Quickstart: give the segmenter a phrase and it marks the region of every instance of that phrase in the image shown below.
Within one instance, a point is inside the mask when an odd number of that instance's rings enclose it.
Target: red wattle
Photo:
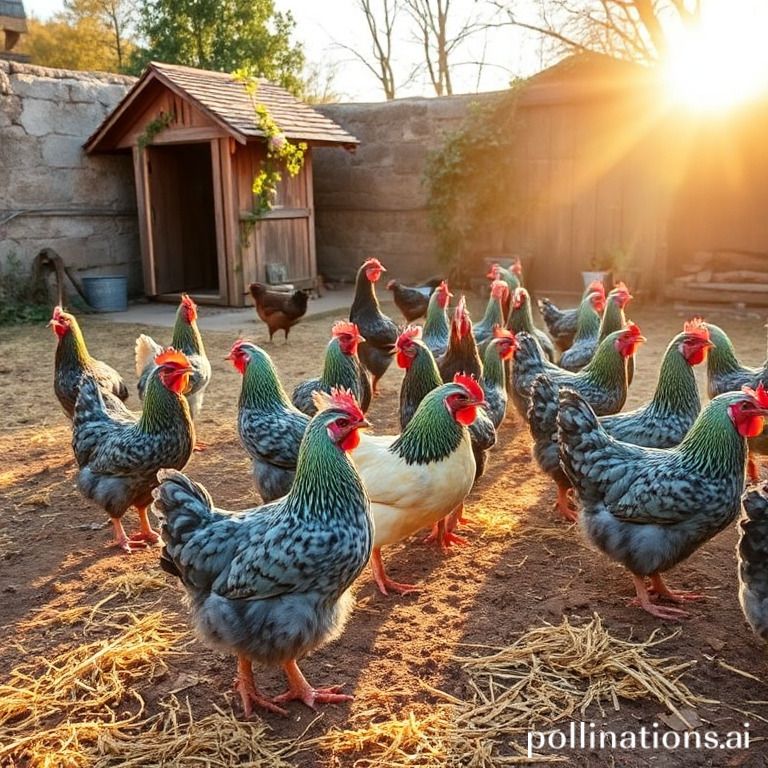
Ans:
[[[341,441],[340,445],[343,450],[348,452],[353,450],[359,445],[360,441],[360,436],[358,430],[354,429]]]
[[[687,355],[689,364],[693,366],[701,364],[706,358],[707,348],[697,348],[692,351]]]
[[[468,406],[458,410],[455,415],[455,418],[458,423],[468,427],[475,421],[477,408],[476,406]]]
[[[759,436],[763,432],[764,424],[764,420],[762,416],[751,416],[739,423],[738,431],[743,437],[751,438]]]
[[[411,358],[406,354],[402,351],[398,351],[396,357],[396,361],[398,366],[403,369],[408,370],[412,362],[412,358]]]

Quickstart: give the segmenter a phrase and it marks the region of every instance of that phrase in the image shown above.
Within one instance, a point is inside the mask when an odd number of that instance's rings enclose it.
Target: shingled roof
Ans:
[[[256,121],[253,103],[243,84],[235,80],[230,74],[204,70],[183,66],[151,62],[136,83],[85,144],[86,152],[95,150],[106,135],[130,109],[131,105],[145,89],[158,82],[191,102],[240,142],[245,143],[250,138],[265,136]],[[306,141],[312,144],[339,145],[352,148],[359,143],[358,139],[331,120],[295,97],[286,90],[260,78],[255,101],[266,106],[271,116],[289,139]]]
[[[27,31],[26,20],[26,16],[22,0],[0,0],[0,29],[8,30],[18,32],[23,32]]]

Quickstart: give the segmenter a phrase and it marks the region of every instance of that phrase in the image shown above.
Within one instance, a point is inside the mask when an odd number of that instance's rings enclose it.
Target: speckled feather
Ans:
[[[438,291],[434,291],[430,298],[425,323],[423,327],[423,341],[436,359],[444,354],[447,349],[450,335],[450,327],[446,309],[440,307]]]
[[[556,345],[561,351],[565,351],[572,345],[576,330],[579,308],[561,310],[547,297],[538,302],[540,312],[550,335],[554,340]]]
[[[485,395],[485,399],[488,404],[487,412],[495,429],[499,428],[505,417],[508,398],[506,383],[506,377],[505,366],[499,355],[499,339],[492,339],[486,347],[483,362],[483,376],[481,382]]]
[[[102,395],[92,378],[82,382],[74,413],[72,446],[79,469],[76,482],[81,493],[103,507],[110,516],[118,518],[132,505],[145,506],[151,501],[151,491],[157,484],[156,473],[161,468],[183,468],[190,458],[194,443],[194,431],[186,399],[167,390],[154,373],[149,379],[142,413],[139,417],[125,409],[119,414],[111,413],[106,409]]]
[[[667,570],[690,555],[703,543],[730,524],[738,514],[745,473],[746,443],[733,426],[727,412],[728,404],[738,395],[725,395],[709,402],[680,446],[666,450],[635,446],[615,440],[604,431],[589,405],[575,392],[561,389],[558,428],[561,465],[576,490],[582,506],[581,525],[591,541],[604,552],[640,576]]]
[[[599,343],[601,317],[595,310],[590,300],[591,293],[583,299],[580,305],[576,332],[572,343],[569,349],[563,353],[559,361],[560,367],[570,371],[577,372],[587,365],[592,359]]]
[[[309,416],[315,415],[316,407],[311,393],[318,390],[329,393],[333,387],[348,389],[353,393],[363,412],[366,413],[370,405],[371,397],[371,385],[367,371],[360,361],[357,355],[346,355],[342,350],[338,338],[332,338],[327,346],[323,369],[320,377],[309,379],[299,383],[292,392],[291,401],[298,410]]]
[[[765,641],[768,641],[768,484],[748,488],[742,498],[743,514],[740,521],[740,536],[737,548],[739,588],[739,601],[746,619],[755,633]]]
[[[244,655],[263,664],[275,664],[302,657],[340,633],[354,603],[348,589],[367,563],[371,552],[373,533],[368,499],[358,474],[348,457],[328,437],[328,424],[344,413],[332,408],[319,413],[308,426],[298,460],[296,480],[289,494],[275,503],[233,514],[214,508],[206,489],[177,472],[161,472],[153,509],[163,520],[162,531],[166,568],[179,576],[189,596],[193,622],[201,639],[221,651]]]

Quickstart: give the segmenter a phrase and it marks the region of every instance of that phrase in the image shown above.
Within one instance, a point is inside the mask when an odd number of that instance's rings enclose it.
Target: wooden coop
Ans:
[[[19,61],[29,61],[29,56],[17,52],[13,50],[18,43],[22,34],[27,33],[26,16],[22,0],[0,0],[0,30],[3,34],[3,39],[0,43],[0,58]]]
[[[133,155],[145,292],[148,296],[177,301],[180,292],[190,293],[199,303],[245,306],[245,289],[249,282],[289,283],[308,288],[317,281],[312,172],[312,147],[337,145],[353,151],[359,141],[329,119],[282,88],[261,80],[253,100],[243,85],[228,74],[153,62],[84,146],[87,154],[131,151]],[[266,157],[267,146],[253,103],[264,105],[287,139],[308,144],[303,169],[293,178],[284,172],[271,210],[254,221],[252,183]]]

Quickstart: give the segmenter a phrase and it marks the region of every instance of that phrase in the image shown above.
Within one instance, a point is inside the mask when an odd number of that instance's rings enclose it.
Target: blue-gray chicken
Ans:
[[[740,537],[737,549],[739,588],[739,601],[746,619],[755,633],[764,641],[768,641],[768,483],[761,486],[750,486],[742,497],[744,513],[740,521]]]
[[[608,556],[624,565],[631,572],[639,605],[654,616],[665,619],[676,619],[687,614],[681,609],[659,605],[654,601],[659,598],[679,603],[698,595],[669,591],[661,575],[695,552],[701,545],[732,523],[740,510],[746,468],[747,438],[761,433],[768,410],[768,393],[761,387],[756,390],[722,394],[709,402],[679,446],[669,449],[644,448],[615,440],[603,429],[590,406],[573,390],[561,390],[558,426],[561,465],[582,504],[581,525],[589,540]],[[644,581],[650,578],[651,594]]]
[[[186,357],[178,351],[169,350],[157,356],[147,382],[142,412],[138,415],[129,411],[116,400],[122,410],[106,407],[102,393],[93,378],[84,377],[74,409],[72,446],[78,466],[77,487],[83,495],[101,505],[110,516],[118,545],[126,552],[156,542],[159,536],[151,527],[147,514],[152,489],[157,485],[156,472],[162,468],[183,468],[189,460],[194,444],[194,428],[184,394],[192,371]],[[139,515],[140,532],[128,538],[120,520],[130,506],[136,506]]]
[[[252,461],[252,473],[256,487],[264,502],[268,502],[285,495],[294,481],[300,445],[310,417],[296,409],[289,401],[270,357],[264,350],[249,342],[238,339],[227,357],[243,376],[238,406],[238,433],[242,444]]]
[[[353,698],[337,692],[339,687],[313,689],[297,667],[296,661],[340,634],[354,604],[349,588],[365,566],[371,554],[373,535],[369,501],[359,475],[347,453],[359,443],[358,429],[369,425],[351,394],[335,392],[309,424],[300,449],[295,480],[288,495],[270,504],[234,514],[215,509],[207,490],[177,471],[160,472],[153,508],[162,519],[163,568],[181,580],[189,598],[192,620],[199,637],[210,646],[238,657],[237,688],[247,717],[256,705],[281,714],[287,714],[280,704],[296,699],[313,708],[316,703],[337,703]],[[288,692],[271,700],[256,688],[251,663],[282,666],[288,680]]]

